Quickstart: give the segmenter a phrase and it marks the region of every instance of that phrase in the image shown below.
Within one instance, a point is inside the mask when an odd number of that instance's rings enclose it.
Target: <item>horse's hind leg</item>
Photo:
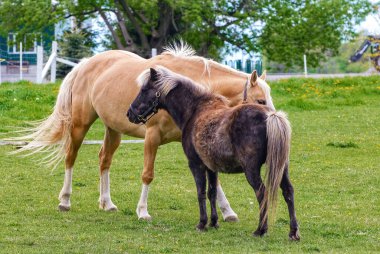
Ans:
[[[218,177],[217,173],[210,170],[207,170],[208,186],[208,193],[207,191],[208,198],[210,202],[211,212],[211,221],[209,225],[211,227],[217,228],[219,227],[218,222],[218,216],[216,208],[217,185],[218,181]]]
[[[267,207],[263,202],[265,191],[265,187],[263,183],[262,179],[260,175],[260,170],[261,166],[256,163],[250,165],[254,165],[254,167],[251,167],[247,170],[245,172],[246,177],[250,185],[251,185],[255,192],[256,197],[259,203],[260,210],[259,223],[257,230],[253,233],[255,237],[256,236],[262,236],[267,232],[268,226],[267,224],[268,218],[265,217],[266,211],[267,211]]]
[[[284,198],[287,204],[290,218],[290,228],[289,239],[292,240],[300,240],[299,228],[297,222],[294,204],[294,190],[289,178],[288,165],[284,168],[284,172],[282,180],[280,185],[281,187]]]
[[[111,199],[110,190],[110,180],[109,175],[110,171],[110,167],[112,160],[113,155],[120,143],[121,139],[121,134],[107,127],[104,139],[104,142],[99,153],[100,165],[100,189],[99,208],[108,211],[114,211],[118,209],[113,203]]]
[[[60,202],[58,208],[61,211],[68,211],[71,207],[70,198],[72,191],[72,180],[73,168],[77,155],[79,149],[88,130],[91,125],[81,126],[74,126],[71,131],[71,141],[67,150],[65,160],[65,173],[64,184],[59,195]]]
[[[231,207],[229,202],[226,197],[219,181],[218,180],[217,187],[217,201],[221,211],[224,221],[229,222],[234,222],[239,221],[237,214],[235,213]]]

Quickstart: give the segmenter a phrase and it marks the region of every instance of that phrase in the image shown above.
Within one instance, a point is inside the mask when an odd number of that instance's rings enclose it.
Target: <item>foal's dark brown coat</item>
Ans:
[[[136,123],[145,122],[147,116],[154,113],[161,108],[167,110],[182,131],[182,143],[184,151],[189,161],[189,166],[194,176],[197,188],[200,213],[200,221],[197,227],[200,230],[204,230],[208,221],[206,209],[206,174],[208,179],[208,190],[207,194],[211,205],[211,227],[218,227],[218,216],[216,210],[216,197],[217,175],[218,171],[229,173],[239,173],[244,172],[248,181],[255,191],[256,196],[260,204],[260,223],[254,234],[258,236],[264,235],[267,231],[267,217],[269,204],[275,205],[278,187],[281,185],[284,197],[288,205],[290,218],[290,240],[300,240],[294,208],[294,200],[293,189],[288,176],[288,160],[290,140],[290,126],[284,114],[280,112],[272,112],[266,107],[261,105],[245,104],[230,108],[222,97],[211,94],[202,87],[195,84],[190,80],[161,67],[142,73],[144,82],[140,92],[128,111],[128,117],[130,121]],[[265,162],[268,164],[267,183],[265,188],[260,175],[260,168]]]

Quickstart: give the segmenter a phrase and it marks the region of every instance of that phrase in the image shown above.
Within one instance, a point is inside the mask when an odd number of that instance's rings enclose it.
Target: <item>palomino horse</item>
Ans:
[[[102,53],[80,62],[65,78],[61,86],[53,113],[39,125],[32,129],[29,135],[24,136],[17,139],[31,141],[19,151],[47,152],[50,162],[54,165],[61,159],[65,158],[65,171],[64,184],[59,196],[59,209],[64,211],[70,209],[70,196],[72,192],[72,181],[73,167],[79,149],[86,134],[90,127],[98,117],[103,121],[106,129],[103,144],[99,153],[100,165],[100,208],[106,210],[116,210],[117,208],[111,200],[109,172],[113,155],[120,143],[122,134],[141,138],[145,137],[144,148],[144,165],[142,175],[143,186],[139,202],[136,211],[139,219],[150,219],[147,202],[149,186],[154,176],[154,163],[158,146],[174,141],[180,141],[181,133],[167,113],[161,112],[154,117],[145,125],[137,125],[130,122],[125,118],[125,113],[136,96],[139,90],[136,81],[137,77],[143,70],[156,65],[161,65],[209,86],[214,92],[228,97],[232,106],[242,101],[244,87],[248,79],[248,100],[252,102],[261,102],[273,108],[269,87],[264,80],[265,74],[260,78],[236,71],[212,61],[193,55],[192,49],[185,45],[180,46],[175,46],[162,54],[150,59],[144,59],[130,52],[115,50]],[[231,208],[221,188],[218,184],[218,202],[225,220],[236,220],[237,216]]]
[[[140,77],[141,90],[128,111],[127,115],[130,121],[137,124],[145,121],[141,115],[149,116],[156,113],[158,109],[165,109],[173,119],[182,132],[182,145],[189,162],[189,166],[195,179],[197,189],[200,214],[200,219],[197,229],[204,230],[208,221],[206,209],[206,174],[208,181],[208,188],[207,195],[210,201],[211,215],[210,227],[218,228],[218,216],[216,210],[216,203],[218,171],[228,173],[244,173],[249,183],[254,190],[260,205],[260,223],[253,235],[262,236],[267,232],[268,205],[275,207],[278,187],[281,185],[284,197],[289,209],[290,221],[290,228],[289,239],[294,240],[300,240],[299,231],[294,208],[294,200],[293,189],[288,176],[288,166],[291,129],[285,113],[272,111],[268,107],[257,104],[242,104],[231,108],[223,97],[213,94],[185,77],[174,73],[163,67],[157,67],[143,72]],[[268,166],[266,188],[263,183],[260,174],[261,167],[265,162]]]

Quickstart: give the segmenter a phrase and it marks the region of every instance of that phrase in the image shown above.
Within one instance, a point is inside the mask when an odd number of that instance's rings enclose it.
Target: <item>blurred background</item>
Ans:
[[[183,40],[194,48],[198,54],[246,72],[267,70],[271,79],[291,76],[360,75],[371,75],[377,73],[380,63],[379,45],[380,39],[380,3],[376,1],[360,0],[294,0],[290,1],[278,0],[267,1],[231,0],[82,0],[71,1],[64,0],[1,0],[0,5],[0,81],[16,81],[24,79],[39,83],[63,78],[80,59],[106,50],[115,49],[128,50],[146,58],[162,52],[165,46]]]

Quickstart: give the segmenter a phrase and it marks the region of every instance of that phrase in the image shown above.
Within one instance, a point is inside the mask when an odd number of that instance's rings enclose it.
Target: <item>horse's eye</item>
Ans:
[[[256,101],[258,104],[265,105],[266,105],[266,101],[264,100],[258,100]]]

